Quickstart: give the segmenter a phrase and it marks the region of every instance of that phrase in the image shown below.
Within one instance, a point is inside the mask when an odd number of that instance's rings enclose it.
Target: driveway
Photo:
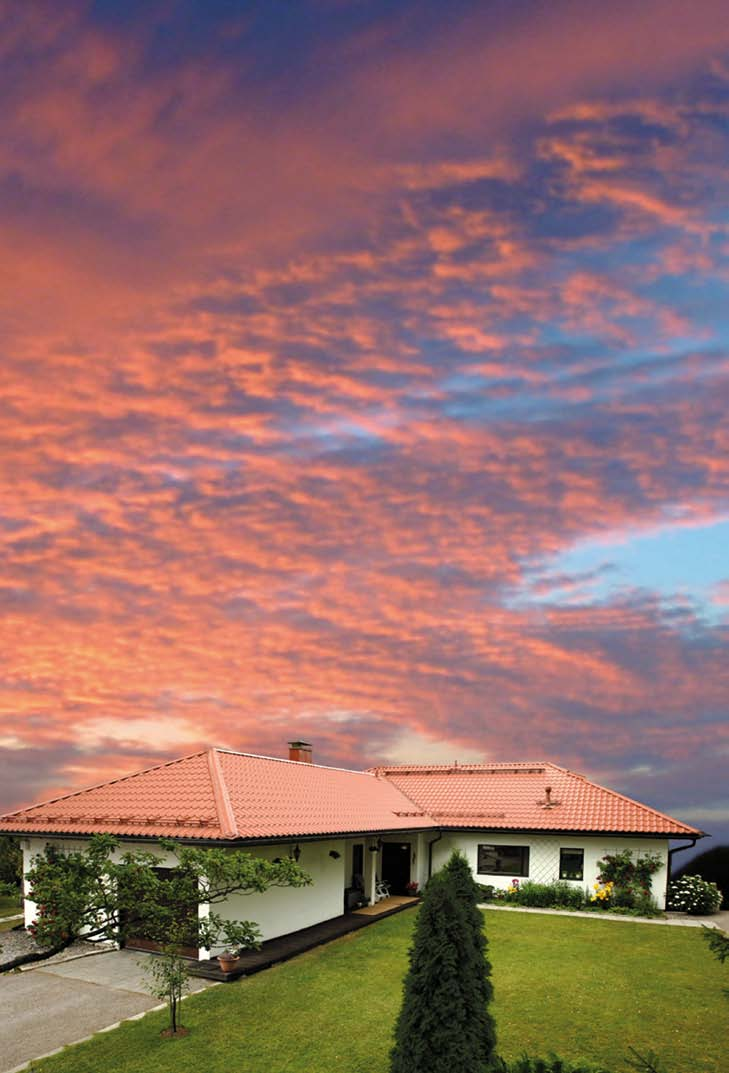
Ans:
[[[148,984],[141,964],[153,956],[129,951],[112,951],[0,976],[0,1073],[8,1073],[30,1061],[125,1019],[143,1013],[161,1003],[149,994]],[[191,977],[191,990],[198,991],[212,985],[209,981]]]

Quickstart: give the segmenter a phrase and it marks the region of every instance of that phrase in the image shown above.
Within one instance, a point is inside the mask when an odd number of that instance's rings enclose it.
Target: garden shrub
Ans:
[[[557,908],[569,908],[578,910],[584,908],[586,901],[585,893],[582,888],[577,887],[565,881],[558,881],[552,885],[556,901],[555,904]]]
[[[493,1057],[496,1041],[495,1023],[487,1009],[493,998],[493,987],[491,981],[491,966],[487,954],[487,941],[484,932],[484,917],[478,906],[479,892],[468,862],[461,853],[455,851],[443,869],[443,873],[461,904],[465,912],[468,930],[461,953],[461,973],[472,981],[466,992],[467,1014],[480,1042],[480,1053],[477,1057],[487,1066]]]
[[[585,906],[586,900],[584,890],[564,881],[557,881],[550,883],[539,883],[525,880],[519,887],[514,886],[502,892],[498,891],[491,896],[498,899],[499,895],[510,904],[539,908],[558,908],[581,909]]]
[[[729,845],[722,845],[706,851],[691,860],[677,871],[671,879],[678,879],[688,874],[701,876],[705,880],[715,883],[723,894],[722,909],[729,909]]]
[[[489,901],[493,900],[495,893],[495,887],[492,885],[476,883],[476,886],[479,892],[479,898],[483,901]]]
[[[635,906],[638,900],[648,898],[651,894],[652,878],[660,869],[664,863],[661,855],[648,853],[634,858],[631,850],[627,849],[618,853],[605,855],[598,863],[599,870],[598,881],[604,888],[613,885],[609,897],[611,905],[621,908],[629,908]]]
[[[718,911],[722,900],[722,895],[716,884],[707,881],[697,875],[685,876],[670,883],[668,890],[668,909],[681,911],[694,915],[709,915]]]
[[[395,1044],[391,1054],[391,1073],[486,1073],[490,1063],[493,1027],[486,1005],[478,1000],[484,993],[485,957],[479,967],[473,957],[474,935],[469,907],[463,894],[457,892],[456,885],[442,869],[426,885],[409,956],[409,969],[405,979],[403,1002],[395,1029]]]
[[[509,898],[510,902],[529,907],[552,907],[555,903],[554,885],[525,881]]]
[[[616,885],[613,890],[612,897],[612,906],[618,908],[633,908],[635,904],[635,896],[631,887],[620,886]]]
[[[501,1059],[500,1064],[494,1065],[494,1073],[611,1073],[606,1068],[582,1062],[572,1063],[553,1054],[543,1058],[526,1055],[508,1063]]]

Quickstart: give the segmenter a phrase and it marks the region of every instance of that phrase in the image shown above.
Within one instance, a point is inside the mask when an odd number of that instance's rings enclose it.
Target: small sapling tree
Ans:
[[[189,991],[189,979],[186,962],[180,951],[180,944],[185,940],[181,932],[177,936],[177,942],[170,941],[162,947],[161,956],[151,959],[145,967],[151,992],[154,996],[167,1003],[170,1019],[169,1029],[163,1034],[173,1036],[187,1033],[179,1022],[180,1004],[184,994]]]

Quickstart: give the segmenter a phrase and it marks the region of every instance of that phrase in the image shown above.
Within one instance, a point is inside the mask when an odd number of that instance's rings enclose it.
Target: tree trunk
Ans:
[[[59,944],[46,950],[36,951],[21,955],[8,962],[0,963],[0,974],[25,965],[45,960],[62,951],[71,945],[76,939],[72,937]]]

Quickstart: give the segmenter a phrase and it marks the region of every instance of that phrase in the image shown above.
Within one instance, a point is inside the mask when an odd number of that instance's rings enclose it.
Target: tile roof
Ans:
[[[356,772],[304,763],[213,749],[155,767],[0,817],[0,829],[7,832],[80,834],[105,833],[127,836],[168,837],[222,840],[288,837],[430,828],[433,822],[392,783],[369,772]]]
[[[107,833],[130,837],[163,837],[214,840],[273,839],[421,829],[460,828],[616,832],[673,837],[700,835],[698,830],[552,763],[498,763],[478,765],[382,767],[360,772],[216,749],[212,749],[45,802],[0,818],[1,832],[78,834]]]
[[[590,781],[586,777],[548,762],[518,762],[469,765],[406,765],[371,769],[395,785],[427,812],[437,827],[536,830],[615,832],[674,837],[690,837],[703,833],[652,808]]]

